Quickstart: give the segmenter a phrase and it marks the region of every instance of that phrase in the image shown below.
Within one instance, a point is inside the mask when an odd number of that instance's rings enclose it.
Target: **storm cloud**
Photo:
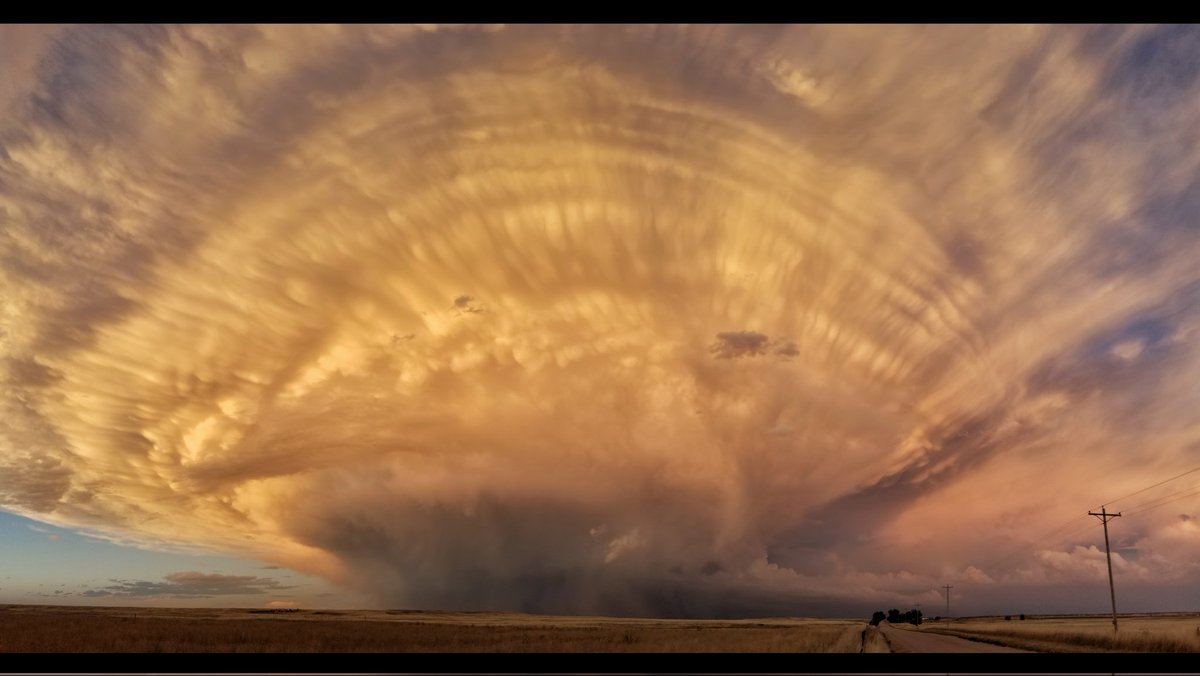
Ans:
[[[1197,46],[1195,27],[617,26],[88,26],[50,29],[0,28],[0,282],[0,508],[139,547],[230,553],[321,576],[391,606],[671,615],[855,612],[888,603],[938,602],[936,585],[959,579],[982,605],[1097,581],[1094,525],[1066,538],[1039,539],[1063,520],[1198,463],[1200,231],[1195,228],[1200,142],[1200,83],[1187,63]],[[1119,522],[1121,574],[1149,589],[1196,583],[1200,527],[1174,516],[1200,507],[1196,498]],[[250,593],[278,589],[271,580],[194,576],[115,583],[91,595]]]
[[[135,598],[205,598],[228,595],[261,594],[286,590],[293,587],[280,585],[275,579],[252,576],[236,576],[213,573],[209,574],[192,571],[182,571],[169,574],[160,582],[137,580],[110,580],[113,584],[80,592],[81,596],[91,598],[109,597],[122,599]]]

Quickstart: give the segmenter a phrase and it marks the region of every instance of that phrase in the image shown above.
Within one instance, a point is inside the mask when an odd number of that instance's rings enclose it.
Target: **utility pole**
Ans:
[[[1112,621],[1114,629],[1114,634],[1118,629],[1118,624],[1115,603],[1115,591],[1113,583],[1112,567],[1107,524],[1109,520],[1121,516],[1120,512],[1113,514],[1106,513],[1106,507],[1102,505],[1102,509],[1100,513],[1089,511],[1088,514],[1100,518],[1103,525],[1106,549],[1106,555],[1110,588],[1110,596],[1112,604]]]
[[[953,587],[950,585],[944,585],[944,589],[946,590],[946,608],[947,626],[950,613],[950,591]]]

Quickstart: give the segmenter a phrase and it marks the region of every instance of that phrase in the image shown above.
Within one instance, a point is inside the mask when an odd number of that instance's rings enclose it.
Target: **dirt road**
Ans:
[[[975,652],[1029,652],[1023,650],[974,641],[912,629],[901,629],[882,623],[879,628],[889,642],[892,652],[901,653],[952,653]]]

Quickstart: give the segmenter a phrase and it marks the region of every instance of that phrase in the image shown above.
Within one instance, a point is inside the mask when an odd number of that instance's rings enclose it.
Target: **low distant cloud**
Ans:
[[[608,564],[613,562],[625,555],[645,545],[645,541],[636,528],[634,530],[610,541],[604,559],[604,563]]]
[[[453,302],[453,306],[458,312],[472,314],[482,313],[486,310],[479,305],[474,297],[465,293],[456,297]]]
[[[784,358],[791,359],[800,356],[800,351],[795,341],[787,340],[776,346],[774,353]]]
[[[240,576],[217,574],[208,574],[192,571],[170,573],[160,582],[137,580],[111,580],[114,584],[81,592],[81,596],[92,598],[108,597],[119,598],[150,598],[159,597],[182,598],[207,598],[217,596],[244,595],[254,595],[295,588],[280,584],[276,579],[254,576]]]
[[[1043,550],[1036,553],[1037,560],[1041,563],[1050,579],[1101,579],[1107,576],[1107,559],[1105,551],[1094,545],[1077,545],[1068,551]],[[1113,570],[1127,575],[1144,576],[1150,571],[1137,561],[1133,561],[1114,550],[1111,554]]]
[[[45,535],[48,540],[55,541],[61,540],[61,535],[38,526],[30,525],[27,527],[31,530]]]
[[[754,331],[728,331],[715,334],[717,339],[710,347],[710,351],[719,359],[730,359],[765,354],[769,339],[767,335]]]
[[[744,357],[756,357],[773,354],[783,360],[789,361],[801,355],[798,344],[793,339],[773,340],[763,333],[748,330],[720,332],[716,334],[716,341],[710,345],[709,350],[717,359],[734,359]]]
[[[990,584],[995,581],[982,570],[975,566],[969,566],[962,572],[962,579],[977,584]]]
[[[766,436],[779,437],[785,437],[790,436],[794,433],[794,429],[791,425],[784,423],[780,423],[765,431]]]
[[[1118,358],[1128,361],[1136,359],[1142,353],[1144,346],[1142,342],[1137,340],[1130,340],[1114,344],[1111,349],[1111,353]]]

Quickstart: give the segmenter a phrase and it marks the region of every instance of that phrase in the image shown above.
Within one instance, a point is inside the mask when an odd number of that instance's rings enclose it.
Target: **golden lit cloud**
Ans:
[[[784,608],[796,598],[829,604],[924,597],[947,574],[983,586],[1092,575],[1094,539],[1078,539],[996,566],[1003,552],[1088,507],[1190,466],[1200,439],[1195,419],[1200,241],[1195,235],[1198,85],[1180,64],[1180,49],[1196,57],[1194,29],[1143,27],[552,27],[201,26],[64,28],[33,57],[4,66],[29,85],[4,114],[0,145],[0,505],[33,518],[151,547],[190,547],[250,556],[324,576],[393,605],[596,612],[725,613],[730,589],[750,608]],[[1144,520],[1128,524],[1143,546],[1119,561],[1128,575],[1195,575],[1178,561],[1197,552],[1195,528]]]

